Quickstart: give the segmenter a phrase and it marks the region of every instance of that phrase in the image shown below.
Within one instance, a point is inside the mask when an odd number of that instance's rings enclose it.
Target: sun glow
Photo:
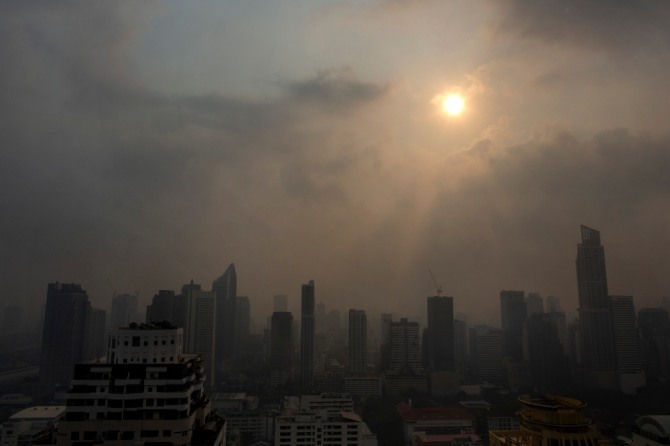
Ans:
[[[442,100],[442,108],[444,112],[451,116],[455,116],[459,115],[463,112],[464,106],[464,100],[461,96],[453,94],[445,96]]]

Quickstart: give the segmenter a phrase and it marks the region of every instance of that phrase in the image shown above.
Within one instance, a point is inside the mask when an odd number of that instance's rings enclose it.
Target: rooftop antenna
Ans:
[[[435,278],[433,274],[431,269],[429,269],[429,272],[431,276],[433,282],[436,289],[437,296],[440,296],[442,292],[442,287],[437,283]]]

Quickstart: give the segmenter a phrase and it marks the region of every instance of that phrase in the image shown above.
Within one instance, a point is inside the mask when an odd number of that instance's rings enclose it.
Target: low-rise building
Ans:
[[[324,412],[319,413],[299,414],[292,416],[281,416],[276,419],[274,442],[275,446],[309,445],[314,446],[378,446],[376,437],[358,415],[350,412],[342,412],[336,416],[327,416]]]
[[[65,412],[65,406],[36,406],[24,409],[12,415],[2,426],[0,442],[0,446],[30,446],[34,444],[55,444],[55,430],[60,420],[63,416]]]
[[[420,433],[428,435],[457,435],[470,434],[475,435],[475,417],[462,407],[458,406],[413,408],[404,401],[395,406],[402,420],[404,440],[406,445],[412,445],[415,440],[415,434]]]

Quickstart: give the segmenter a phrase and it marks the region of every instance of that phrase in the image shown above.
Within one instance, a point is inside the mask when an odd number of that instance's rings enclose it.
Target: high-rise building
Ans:
[[[535,314],[540,314],[544,313],[544,301],[540,294],[536,293],[528,293],[526,300],[527,316]]]
[[[184,352],[200,355],[206,375],[210,377],[206,383],[210,388],[216,383],[216,377],[214,371],[216,344],[216,311],[217,297],[215,292],[203,291],[199,285],[192,282],[182,287],[182,294],[188,302],[187,322],[184,328]]]
[[[284,385],[291,380],[293,373],[293,315],[289,312],[274,312],[271,317],[270,350],[270,371],[271,375],[270,380],[271,387],[275,387]]]
[[[468,357],[467,322],[463,320],[454,319],[455,360],[456,364],[456,370],[461,377],[465,377],[467,372]]]
[[[69,386],[75,364],[87,359],[86,338],[91,307],[86,291],[78,284],[65,284],[57,282],[48,284],[46,307],[43,331],[40,364],[40,383],[44,391],[48,393],[59,387],[64,389]]]
[[[273,296],[273,312],[287,312],[288,310],[288,296],[282,294],[278,294]]]
[[[498,383],[503,380],[503,360],[504,334],[502,330],[493,327],[482,325],[478,325],[470,329],[469,335],[471,368],[474,375],[482,380]]]
[[[213,413],[210,402],[203,389],[206,379],[199,354],[181,354],[183,330],[165,323],[157,325],[133,324],[129,327],[112,330],[109,337],[107,361],[76,364],[71,388],[67,395],[65,419],[59,423],[57,446],[70,446],[86,444],[111,445],[140,443],[145,444],[170,444],[176,446],[199,444],[217,446],[224,443],[224,422]]]
[[[364,310],[349,309],[349,371],[353,374],[364,374],[367,370],[367,318]]]
[[[619,389],[628,394],[635,394],[639,388],[645,385],[645,378],[642,366],[642,361],[640,349],[640,336],[636,319],[636,313],[632,296],[609,296],[611,317],[615,351],[616,365],[619,383]]]
[[[656,383],[667,382],[670,378],[670,318],[668,312],[662,308],[645,308],[638,311],[638,324],[644,361],[644,368],[646,375],[648,381]]]
[[[399,321],[390,323],[390,365],[385,374],[386,378],[386,390],[388,395],[399,395],[413,392],[424,394],[428,392],[428,378],[422,365],[420,328],[418,322],[411,322],[402,317]]]
[[[500,292],[501,318],[501,324],[504,335],[504,356],[519,362],[523,360],[523,329],[527,315],[527,308],[523,291],[510,291],[504,290]]]
[[[178,327],[183,327],[187,324],[188,306],[187,296],[183,294],[178,295],[172,290],[159,290],[158,294],[154,295],[151,304],[147,306],[145,319],[147,324],[166,322]]]
[[[217,305],[216,330],[216,336],[217,342],[215,358],[215,368],[217,375],[221,373],[225,370],[226,365],[236,354],[236,320],[237,278],[234,263],[231,263],[222,275],[213,282],[212,289],[216,294]]]
[[[115,328],[128,326],[132,322],[141,322],[138,320],[138,300],[136,295],[130,294],[119,294],[112,297],[111,310],[109,325],[110,329],[115,329]]]
[[[547,296],[546,301],[546,311],[550,313],[552,312],[557,313],[562,313],[564,312],[562,308],[561,307],[559,298],[558,298],[554,296]]]
[[[577,248],[576,266],[578,287],[581,352],[584,385],[589,388],[614,389],[618,387],[616,372],[616,359],[610,313],[604,249],[601,244],[599,231],[581,225],[581,242]]]
[[[558,327],[553,315],[561,313],[534,313],[529,316],[526,325],[526,347],[527,355],[533,387],[541,392],[556,393],[562,391],[567,383],[566,378],[566,370],[568,370],[568,363],[559,336]]]
[[[86,349],[85,358],[101,358],[105,356],[106,352],[106,339],[105,339],[107,331],[107,315],[106,311],[98,308],[91,308],[87,323],[87,332],[85,344],[86,344]]]
[[[237,345],[236,350],[239,356],[243,355],[247,351],[247,347],[250,334],[250,319],[251,311],[249,298],[246,296],[237,296],[236,303],[236,333],[235,337]]]
[[[428,324],[426,333],[427,337],[425,344],[427,348],[426,356],[428,368],[432,371],[455,371],[455,351],[453,301],[453,297],[443,296],[427,297],[427,316]]]
[[[301,384],[303,389],[311,387],[313,380],[314,354],[315,314],[315,285],[313,279],[307,283],[302,285],[301,296],[301,347],[300,351],[301,357]]]

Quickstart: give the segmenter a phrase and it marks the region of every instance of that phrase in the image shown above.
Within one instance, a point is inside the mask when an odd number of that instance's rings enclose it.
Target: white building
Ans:
[[[325,412],[329,416],[338,416],[342,411],[349,412],[353,412],[353,400],[351,395],[342,393],[323,393],[316,395],[303,395],[300,399],[300,413],[318,413]]]
[[[2,424],[2,429],[0,441],[0,446],[31,446],[34,441],[38,441],[42,444],[50,444],[49,439],[54,433],[54,428],[65,413],[65,406],[36,406],[21,410],[10,417],[6,422]]]
[[[110,335],[110,346],[114,345],[108,353],[107,362],[91,362],[76,365],[71,388],[67,394],[67,405],[64,420],[59,423],[57,446],[84,445],[90,444],[128,446],[140,443],[144,444],[161,443],[175,446],[197,444],[217,446],[225,444],[225,424],[212,412],[210,403],[204,392],[205,376],[200,356],[196,354],[180,354],[182,329],[143,324],[113,331]]]
[[[288,446],[299,445],[322,446],[377,446],[377,441],[376,437],[358,415],[350,412],[342,412],[336,416],[327,416],[323,413],[319,414],[301,414],[293,416],[282,416],[276,418],[274,442],[275,446]]]

